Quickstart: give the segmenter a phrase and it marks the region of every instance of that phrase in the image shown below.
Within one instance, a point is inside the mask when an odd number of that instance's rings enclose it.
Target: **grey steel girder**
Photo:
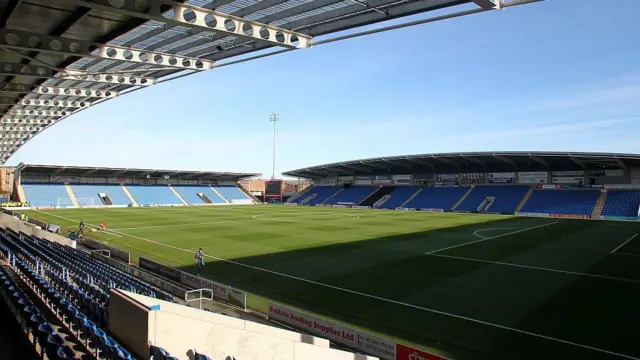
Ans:
[[[267,43],[271,45],[292,48],[307,48],[311,46],[312,37],[301,33],[248,20],[200,7],[167,0],[93,0],[89,1],[81,0],[63,0],[83,7],[157,21],[169,24],[188,27],[201,31],[220,32],[258,42]]]
[[[205,70],[213,68],[214,62],[209,60],[177,55],[102,44],[72,39],[1,28],[0,33],[0,47],[22,50],[38,51],[75,56],[85,56],[118,61],[140,63],[180,69]]]

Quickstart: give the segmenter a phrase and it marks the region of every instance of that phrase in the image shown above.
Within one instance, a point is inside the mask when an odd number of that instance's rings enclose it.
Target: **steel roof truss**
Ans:
[[[435,168],[435,166],[431,163],[427,161],[422,159],[416,158],[406,157],[407,161],[419,164],[431,168]]]
[[[549,163],[541,158],[540,157],[529,154],[529,158],[533,160],[546,167],[547,168],[549,168]]]
[[[90,107],[93,103],[86,101],[67,101],[44,99],[46,100],[36,99],[21,99],[18,101],[13,100],[9,98],[0,98],[0,105],[14,105],[14,108],[34,107],[48,107],[71,108],[81,108]]]
[[[13,110],[14,109],[7,111],[6,115],[11,115],[27,117],[60,117],[72,115],[73,111],[51,110],[29,109],[25,109]]]
[[[493,156],[498,160],[499,160],[508,164],[514,167],[516,167],[516,166],[515,162],[503,156],[494,154]]]
[[[85,56],[116,61],[139,63],[172,68],[197,70],[206,70],[214,67],[214,62],[209,60],[145,50],[139,50],[126,47],[107,45],[85,41],[7,29],[0,29],[0,47],[22,50],[37,51],[75,56]]]
[[[0,82],[0,93],[31,93],[55,96],[68,96],[83,97],[106,98],[112,98],[117,96],[121,93],[119,91],[84,88],[72,88],[52,86],[38,86],[14,83]]]
[[[247,20],[241,18],[200,7],[167,0],[148,0],[144,1],[134,0],[122,0],[118,1],[106,0],[94,0],[90,1],[80,0],[64,0],[80,6],[125,15],[181,26],[188,27],[201,31],[219,32],[253,41],[265,43],[275,46],[281,46],[289,48],[309,48],[313,37],[289,30]]]

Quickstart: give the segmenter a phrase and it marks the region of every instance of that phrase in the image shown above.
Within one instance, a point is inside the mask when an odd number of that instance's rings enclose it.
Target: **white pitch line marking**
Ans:
[[[476,243],[482,242],[499,238],[523,232],[540,228],[555,224],[559,222],[554,222],[550,223],[546,223],[541,225],[518,230],[502,234],[490,237],[483,238],[478,240],[468,242],[439,249],[435,250],[426,253],[424,253],[428,255],[447,250],[464,246]]]
[[[59,218],[70,221],[79,222],[79,221],[51,213],[33,209],[33,211],[45,214]],[[124,237],[121,235],[119,235],[111,232],[107,230],[105,233],[112,236],[119,237]],[[100,228],[93,225],[87,223],[86,225],[91,228],[98,229]]]
[[[577,272],[563,270],[532,266],[513,263],[505,262],[499,262],[479,259],[455,256],[444,255],[438,254],[426,254],[432,256],[476,262],[499,265],[522,268],[530,269],[574,275],[584,276],[619,281],[635,283],[640,283],[640,280],[631,279],[614,277],[608,276]]]
[[[613,254],[618,250],[624,246],[632,240],[638,236],[638,234],[636,233],[628,239],[613,250],[612,249],[611,254]]]
[[[221,261],[256,270],[312,284],[378,300],[427,312],[429,312],[451,317],[506,330],[531,336],[553,341],[612,355],[631,360],[640,360],[639,358],[591,346],[573,342],[540,334],[518,329],[481,320],[432,309],[402,302],[378,296],[347,289],[291,275],[238,262],[210,255],[205,255],[206,257]],[[194,253],[194,250],[189,250],[142,237],[126,234],[124,234],[130,237],[188,253]]]
[[[516,229],[512,227],[508,227],[506,228],[493,228],[481,229],[476,231],[475,230],[473,234],[478,237],[482,239],[487,239],[488,237],[478,234],[481,232],[497,230],[507,230]]]
[[[612,254],[613,255],[628,256],[633,257],[639,257],[640,259],[640,254],[624,253],[620,252],[617,252]]]

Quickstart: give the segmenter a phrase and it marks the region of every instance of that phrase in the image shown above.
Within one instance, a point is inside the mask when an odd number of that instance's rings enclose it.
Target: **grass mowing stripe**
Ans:
[[[109,229],[115,231],[135,230],[150,229],[158,228],[173,227],[177,227],[192,226],[199,225],[218,224],[231,223],[244,222],[255,221],[255,219],[248,219],[244,220],[239,220],[217,221],[205,222],[195,223],[173,224],[164,225],[148,226],[121,228]]]
[[[490,264],[500,265],[523,268],[552,272],[591,277],[611,280],[627,282],[636,283],[640,284],[640,280],[621,278],[602,275],[591,274],[557,269],[552,269],[548,268],[525,265],[518,264],[505,262],[500,262],[478,259],[463,257],[446,255],[438,254],[427,253],[426,255],[446,258],[478,262]]]
[[[612,249],[611,254],[613,254],[618,250],[624,246],[636,237],[639,235],[636,233],[628,239],[623,243],[617,247],[613,250]]]
[[[265,272],[324,287],[378,300],[389,303],[446,316],[501,329],[557,342],[619,357],[632,360],[640,360],[640,358],[595,347],[557,338],[515,328],[497,324],[485,321],[420,306],[365,293],[339,287],[274,271],[210,255],[205,255],[206,257],[263,272]],[[157,241],[123,233],[128,236],[184,252],[192,253],[194,251],[162,243]],[[558,222],[554,222],[530,228],[531,229],[554,224]],[[527,231],[526,228],[517,232]],[[491,238],[481,240],[490,240]],[[507,236],[505,234],[500,236]]]
[[[476,243],[482,242],[499,238],[519,233],[544,227],[559,223],[557,222],[551,222],[553,223],[548,223],[540,225],[519,230],[498,235],[497,236],[489,237],[461,244],[451,246],[424,253],[428,255],[447,250],[464,246]]]

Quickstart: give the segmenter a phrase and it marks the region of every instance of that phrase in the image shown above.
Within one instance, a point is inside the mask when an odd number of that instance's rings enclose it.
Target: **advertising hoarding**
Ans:
[[[518,182],[522,184],[543,184],[548,182],[548,172],[518,172]]]

